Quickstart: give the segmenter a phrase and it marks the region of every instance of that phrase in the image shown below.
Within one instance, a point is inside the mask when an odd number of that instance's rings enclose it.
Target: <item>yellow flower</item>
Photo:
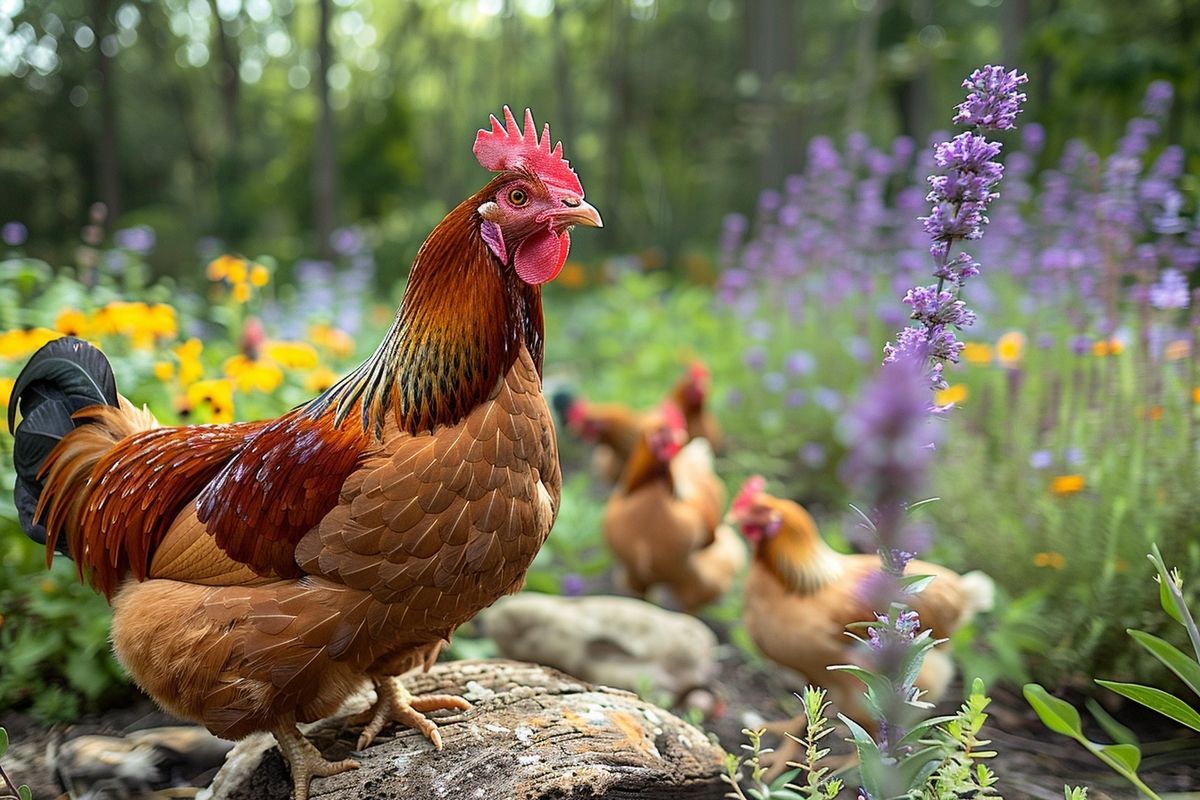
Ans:
[[[346,332],[340,329],[324,323],[318,323],[309,327],[308,335],[313,344],[320,348],[327,350],[335,356],[344,357],[352,355],[355,349],[355,343],[352,337]]]
[[[331,387],[337,381],[337,375],[332,370],[322,367],[311,372],[305,377],[304,384],[306,390],[311,393],[315,394],[323,392]]]
[[[8,377],[0,377],[0,406],[6,407],[10,404],[11,394],[15,384],[15,379]]]
[[[173,348],[173,352],[179,362],[179,380],[181,384],[185,388],[199,379],[203,376],[204,369],[200,359],[203,348],[203,344],[199,339],[191,338]]]
[[[1065,559],[1061,553],[1051,551],[1049,552],[1040,552],[1035,554],[1033,560],[1034,565],[1040,567],[1048,567],[1061,570],[1065,565]]]
[[[61,337],[59,332],[45,328],[38,327],[26,329],[21,328],[8,331],[0,335],[0,358],[23,358],[31,354],[47,343]]]
[[[153,368],[155,377],[161,382],[165,383],[171,380],[175,373],[175,368],[173,363],[169,361],[156,361]]]
[[[962,353],[963,358],[969,363],[979,365],[985,365],[990,364],[993,358],[993,354],[992,347],[986,344],[978,343],[966,343]]]
[[[239,391],[247,393],[254,391],[269,393],[273,391],[282,383],[284,376],[279,367],[270,359],[258,359],[254,360],[240,354],[227,359],[224,365],[224,373],[234,380]]]
[[[1164,348],[1164,357],[1168,360],[1179,360],[1187,357],[1190,352],[1190,342],[1183,339],[1170,341]]]
[[[1076,494],[1082,491],[1085,486],[1085,480],[1083,476],[1078,474],[1055,476],[1050,485],[1050,492],[1059,496],[1068,496]]]
[[[87,324],[87,315],[77,309],[65,309],[57,315],[53,328],[61,334],[80,337],[85,335]]]
[[[270,275],[269,271],[264,265],[255,263],[251,268],[249,274],[249,281],[253,286],[261,288],[269,282]]]
[[[188,387],[186,396],[187,404],[193,408],[197,406],[205,405],[210,409],[213,422],[227,422],[232,421],[233,409],[233,381],[222,379],[210,379],[197,382]]]
[[[1114,339],[1107,340],[1099,340],[1093,343],[1093,354],[1098,357],[1117,356],[1124,352],[1124,345],[1120,340]]]
[[[251,292],[249,285],[243,282],[234,284],[232,295],[236,303],[243,304],[250,300]]]
[[[220,281],[228,278],[232,282],[237,283],[245,280],[246,269],[244,260],[232,255],[225,254],[212,261],[207,265],[206,272],[208,279],[212,281]],[[232,277],[240,274],[240,278]]]
[[[285,369],[313,369],[319,364],[319,355],[312,346],[304,342],[298,341],[269,341],[264,347],[264,355],[278,364]]]
[[[1006,368],[1015,368],[1022,361],[1026,340],[1025,335],[1019,331],[1011,331],[1002,335],[996,343],[995,354],[1000,365]]]
[[[1192,393],[1192,399],[1194,404],[1200,405],[1200,386],[1198,386],[1193,388]]]
[[[161,304],[148,305],[143,302],[133,302],[115,301],[105,306],[95,313],[91,321],[92,328],[95,333],[107,335],[117,334],[129,337],[135,348],[146,350],[153,348],[157,340],[172,338],[177,334],[177,319],[175,310],[171,305]]]
[[[583,287],[586,283],[587,276],[583,267],[579,264],[575,262],[570,262],[565,265],[557,279],[558,283],[568,289],[577,289]]]
[[[963,384],[955,384],[935,392],[935,403],[942,406],[946,405],[963,403],[969,395],[969,391],[967,386]]]

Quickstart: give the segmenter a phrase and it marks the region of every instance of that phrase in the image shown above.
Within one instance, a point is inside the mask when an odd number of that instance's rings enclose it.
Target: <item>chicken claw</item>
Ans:
[[[333,762],[325,760],[315,746],[310,743],[299,731],[291,722],[273,731],[284,758],[288,762],[294,785],[294,800],[307,800],[309,793],[309,785],[312,777],[326,777],[359,768],[359,762],[349,759]]]
[[[473,706],[463,698],[445,694],[414,697],[395,676],[376,681],[376,688],[378,697],[373,716],[357,741],[357,749],[361,751],[369,747],[379,733],[388,722],[394,721],[419,730],[431,741],[437,750],[442,749],[442,740],[436,724],[427,718],[424,713],[439,710],[468,710]]]

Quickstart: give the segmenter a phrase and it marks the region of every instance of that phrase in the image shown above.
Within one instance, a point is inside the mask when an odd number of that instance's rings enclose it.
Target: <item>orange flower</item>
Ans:
[[[1060,570],[1065,566],[1065,559],[1061,553],[1051,551],[1049,552],[1040,552],[1035,554],[1033,560],[1034,565],[1040,567],[1048,567]]]
[[[1170,341],[1164,348],[1164,356],[1166,360],[1179,360],[1187,357],[1190,352],[1190,342],[1183,339]]]
[[[1200,386],[1198,386],[1193,388],[1192,393],[1192,399],[1194,404],[1200,405]]]
[[[579,264],[575,262],[569,262],[563,268],[557,279],[558,283],[568,289],[577,289],[583,287],[586,283],[587,276],[583,267]]]
[[[1055,476],[1050,483],[1050,492],[1059,496],[1070,496],[1082,492],[1085,487],[1085,480],[1083,476],[1079,474]]]
[[[1124,353],[1124,343],[1114,337],[1107,340],[1099,340],[1093,343],[1093,354],[1098,357],[1116,356]]]
[[[1158,405],[1147,407],[1143,407],[1139,408],[1137,414],[1139,418],[1147,419],[1151,421],[1160,421],[1163,416],[1163,407]]]

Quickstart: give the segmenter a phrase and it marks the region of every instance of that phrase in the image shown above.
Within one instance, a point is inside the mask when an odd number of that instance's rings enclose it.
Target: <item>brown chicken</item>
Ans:
[[[99,352],[75,338],[53,341],[31,359],[13,389],[24,419],[15,434],[18,509],[28,534],[67,549],[84,577],[111,600],[115,654],[139,685],[168,711],[233,740],[257,731],[273,732],[290,767],[298,800],[307,797],[310,778],[356,768],[356,761],[327,762],[299,733],[295,723],[328,716],[367,681],[374,682],[379,700],[358,744],[362,750],[390,720],[417,727],[439,748],[441,736],[422,712],[470,707],[458,696],[412,697],[393,676],[431,663],[456,627],[501,596],[518,590],[558,511],[560,478],[553,424],[540,390],[544,339],[540,284],[555,278],[565,262],[572,225],[601,226],[600,218],[546,127],[540,139],[527,110],[523,132],[507,108],[504,121],[478,133],[473,151],[483,167],[501,174],[445,216],[418,251],[396,321],[372,357],[317,398],[272,421],[168,428],[118,395],[109,362]]]
[[[611,484],[619,481],[640,434],[641,427],[656,411],[640,411],[620,403],[591,403],[581,398],[567,400],[564,416],[568,429],[583,441],[595,444],[592,471]],[[714,449],[720,449],[721,441],[720,427],[706,405],[710,387],[710,372],[702,362],[693,362],[673,388],[666,400],[681,409],[685,417],[689,440],[700,437],[707,439]]]
[[[732,504],[730,515],[755,550],[744,587],[743,620],[753,641],[765,656],[802,674],[812,684],[825,687],[834,707],[871,731],[875,727],[863,706],[863,684],[846,672],[827,670],[830,665],[855,663],[855,642],[845,633],[849,624],[875,620],[868,596],[881,568],[878,554],[847,555],[836,552],[823,541],[811,516],[798,503],[767,495],[762,477],[752,477],[743,486]],[[947,637],[978,612],[992,607],[992,580],[978,571],[962,576],[929,562],[912,561],[907,568],[911,574],[936,576],[926,589],[909,600],[924,627],[931,628],[935,638]],[[955,673],[953,662],[942,647],[930,651],[916,681],[928,701],[938,701]]]
[[[622,567],[629,590],[642,597],[655,584],[667,587],[685,610],[693,611],[719,598],[731,588],[734,577],[746,561],[745,549],[734,530],[720,523],[726,490],[714,472],[711,447],[705,439],[689,440],[685,419],[678,408],[668,403],[646,418],[619,485],[606,505],[602,523],[605,540]]]

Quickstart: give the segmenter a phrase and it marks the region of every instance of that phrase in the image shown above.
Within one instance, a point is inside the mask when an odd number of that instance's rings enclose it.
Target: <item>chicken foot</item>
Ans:
[[[309,793],[309,785],[312,777],[326,777],[359,768],[359,762],[349,759],[332,762],[324,759],[316,747],[301,734],[294,721],[290,720],[273,731],[281,752],[290,769],[294,786],[294,800],[307,800]]]
[[[377,701],[370,721],[358,739],[357,749],[361,751],[369,746],[387,723],[394,721],[418,730],[429,739],[437,750],[442,750],[442,740],[436,724],[426,717],[425,713],[440,710],[468,710],[473,706],[462,697],[445,694],[414,697],[397,678],[391,676],[376,680]]]

